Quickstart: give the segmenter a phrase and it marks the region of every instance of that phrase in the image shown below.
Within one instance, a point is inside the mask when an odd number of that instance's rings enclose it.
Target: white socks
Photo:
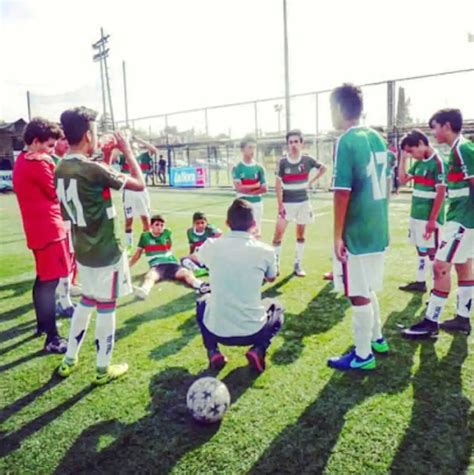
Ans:
[[[379,340],[382,336],[381,317],[379,304],[377,296],[375,292],[371,291],[370,297],[372,305],[373,311],[373,318],[372,337],[372,341]]]
[[[71,363],[75,361],[79,352],[81,346],[90,321],[90,317],[96,305],[95,300],[89,299],[87,297],[83,297],[76,307],[73,314],[70,327],[67,349],[66,355],[66,359]]]
[[[295,259],[295,263],[301,263],[303,256],[305,243],[304,239],[302,240],[297,240],[296,245]]]
[[[440,319],[441,314],[446,304],[449,293],[444,292],[433,289],[430,295],[427,309],[425,314],[425,318],[431,321],[438,323]]]
[[[458,285],[459,285],[457,292],[457,315],[466,318],[470,318],[470,311],[471,313],[474,297],[474,281],[459,281]]]
[[[428,265],[429,260],[428,256],[418,256],[418,266],[416,276],[416,281],[419,282],[426,282],[426,272]]]
[[[115,303],[107,303],[97,302],[97,316],[95,337],[95,341],[97,353],[97,367],[100,371],[106,369],[110,364],[114,345],[115,331]]]
[[[133,244],[133,231],[125,231],[126,239],[127,246],[132,246]]]
[[[59,302],[63,309],[73,306],[70,296],[70,276],[61,278],[60,277],[56,290],[58,297]]]
[[[360,306],[352,306],[352,310],[353,314],[352,318],[354,339],[356,349],[356,353],[360,358],[365,359],[372,353],[371,344],[374,322],[374,310],[372,304],[367,304]]]

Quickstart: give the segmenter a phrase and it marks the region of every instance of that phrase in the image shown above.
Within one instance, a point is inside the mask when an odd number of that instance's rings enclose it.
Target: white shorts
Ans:
[[[313,211],[310,200],[298,203],[283,203],[286,213],[285,220],[289,222],[294,222],[297,224],[303,225],[310,224],[314,222],[314,218]]]
[[[119,261],[112,265],[104,267],[94,268],[82,265],[77,262],[79,276],[82,288],[82,292],[84,296],[90,297],[100,301],[108,301],[115,300],[119,297],[126,296],[132,292],[132,288],[130,272],[127,255],[123,253]]]
[[[379,291],[383,289],[384,259],[385,253],[381,252],[377,253],[360,255],[355,255],[348,253],[348,260],[343,264],[333,255],[333,266],[334,286],[337,291],[344,293],[345,296],[350,297],[360,296],[370,298],[370,291]]]
[[[409,224],[408,237],[408,241],[412,244],[418,248],[423,249],[437,249],[439,242],[439,237],[440,227],[438,222],[437,224],[438,228],[431,235],[430,239],[426,240],[423,236],[425,232],[427,221],[410,218]]]
[[[261,202],[250,202],[251,205],[253,210],[254,217],[256,224],[257,234],[261,235],[261,226],[263,215],[264,206],[263,208],[263,202],[259,201]]]
[[[149,195],[147,189],[140,191],[124,190],[123,195],[123,202],[125,215],[127,219],[135,217],[139,217],[143,216],[150,217],[150,200]]]
[[[441,242],[438,250],[436,254],[436,259],[449,263],[460,264],[467,262],[468,259],[474,258],[474,229],[469,229],[454,221],[450,221],[445,224],[443,229]]]

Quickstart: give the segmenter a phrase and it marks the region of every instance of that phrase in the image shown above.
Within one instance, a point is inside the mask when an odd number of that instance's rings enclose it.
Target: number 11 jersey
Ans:
[[[68,154],[61,160],[55,170],[56,187],[58,198],[60,199],[64,216],[72,221],[72,230],[73,244],[77,260],[80,264],[90,267],[104,267],[114,264],[120,259],[122,252],[115,228],[116,211],[112,202],[110,188],[121,190],[125,185],[126,177],[104,164],[94,162],[79,154]]]
[[[361,255],[382,252],[387,248],[389,241],[388,212],[388,179],[390,175],[387,148],[383,138],[373,129],[362,126],[350,128],[338,138],[335,150],[333,181],[333,190],[346,190],[351,192],[343,234],[343,239],[349,252],[355,255]]]

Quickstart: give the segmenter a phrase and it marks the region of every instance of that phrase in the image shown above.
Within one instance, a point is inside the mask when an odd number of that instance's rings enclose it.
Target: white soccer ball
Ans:
[[[230,405],[230,394],[225,384],[217,379],[212,377],[202,377],[194,382],[190,387],[187,393],[186,402],[187,400],[187,406],[191,413],[192,417],[198,421],[206,423],[214,423],[221,420]]]

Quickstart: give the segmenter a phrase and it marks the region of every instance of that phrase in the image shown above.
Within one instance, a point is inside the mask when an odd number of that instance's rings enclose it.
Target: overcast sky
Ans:
[[[45,115],[57,119],[61,110],[70,105],[85,104],[101,110],[99,65],[92,62],[92,43],[98,39],[101,25],[110,36],[110,70],[116,119],[124,119],[121,65],[125,59],[127,67],[130,118],[216,104],[278,96],[284,93],[282,0],[137,0],[122,2],[107,0],[58,1],[54,0],[0,0],[0,38],[2,47],[0,78],[0,118],[8,121],[27,116],[25,90],[31,90],[33,115]],[[288,0],[288,12],[291,92],[297,93],[334,87],[344,81],[362,83],[442,71],[474,67],[474,44],[467,41],[468,31],[474,32],[474,0],[400,0],[396,1],[374,0]],[[465,115],[474,118],[474,73],[461,76],[404,83],[412,103],[412,116],[423,120],[437,108],[450,105],[461,107]],[[250,106],[226,111],[208,112],[211,133],[232,131],[234,135],[253,129],[254,109]],[[381,86],[366,90],[366,108],[371,123],[386,121],[385,88]],[[314,99],[305,98],[294,102],[292,123],[304,129],[315,130]],[[259,126],[267,131],[278,128],[274,101],[259,106]],[[170,119],[171,126],[203,128],[204,114],[191,114]],[[330,124],[326,96],[320,98],[321,128]],[[140,124],[157,130],[164,125],[161,119]]]

